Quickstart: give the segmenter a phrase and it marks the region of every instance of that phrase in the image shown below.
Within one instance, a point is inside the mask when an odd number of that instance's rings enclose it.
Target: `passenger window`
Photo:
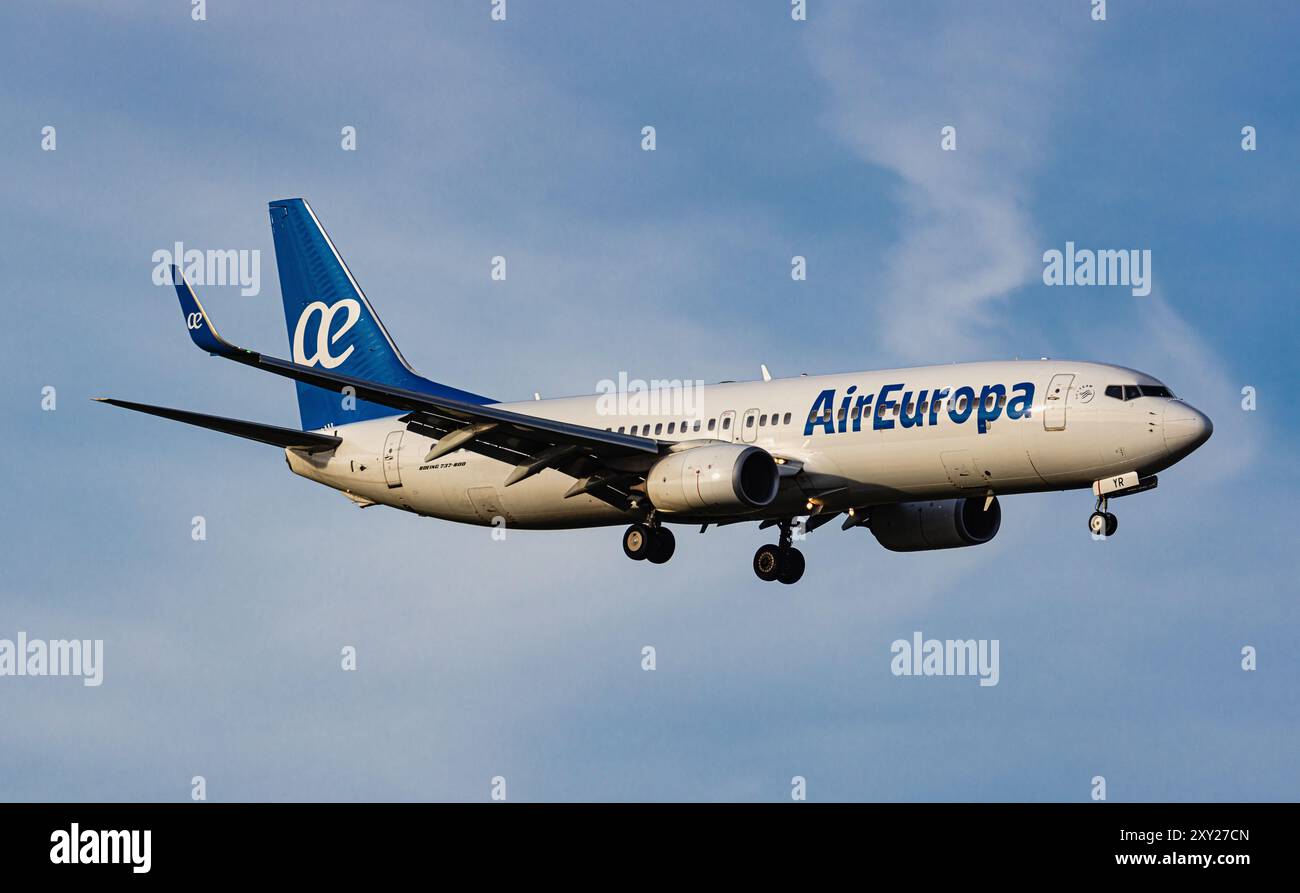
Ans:
[[[672,435],[675,431],[675,427],[676,423],[671,421],[668,425],[667,433]]]
[[[759,423],[760,427],[766,426],[767,422],[767,415],[763,413],[760,417]]]
[[[846,409],[842,407],[839,411],[837,417],[839,421],[844,421],[846,414]]]
[[[752,415],[747,415],[745,423],[746,427],[754,428],[755,417]]]
[[[788,426],[791,422],[792,414],[788,411],[784,416],[784,424]]]
[[[723,418],[722,425],[722,430],[728,430],[731,426],[731,417]]]
[[[907,405],[906,410],[909,415],[913,414],[914,407],[915,403],[909,402]]]
[[[715,430],[716,423],[716,419],[708,419],[707,430],[711,432]]]
[[[701,429],[701,420],[696,419],[694,422],[693,430],[698,433]]]
[[[663,425],[662,423],[657,423],[655,426],[655,434],[658,435],[662,433]]]
[[[958,414],[966,412],[967,399],[964,395],[959,397],[957,401],[957,410]]]
[[[638,435],[638,426],[632,425],[630,430],[630,434],[634,436]]]
[[[622,434],[625,433],[625,426],[619,426],[618,431],[618,433]]]

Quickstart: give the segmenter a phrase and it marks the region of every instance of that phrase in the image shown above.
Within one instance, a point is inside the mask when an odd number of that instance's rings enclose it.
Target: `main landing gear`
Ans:
[[[1096,509],[1089,519],[1089,529],[1094,536],[1109,537],[1116,533],[1118,525],[1118,521],[1115,515],[1108,512],[1108,500],[1106,496],[1099,496],[1097,500]]]
[[[778,544],[766,544],[758,549],[753,560],[754,571],[761,580],[769,582],[778,580],[784,584],[793,584],[801,578],[805,569],[805,560],[803,554],[792,546],[791,520],[782,520],[780,524],[780,538]]]
[[[666,563],[675,552],[675,537],[670,530],[656,523],[651,518],[650,523],[635,523],[625,531],[623,539],[623,548],[627,556],[634,560],[648,560],[652,563],[659,564]]]

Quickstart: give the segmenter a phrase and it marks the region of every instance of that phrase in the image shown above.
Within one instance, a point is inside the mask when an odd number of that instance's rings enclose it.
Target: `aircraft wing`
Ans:
[[[628,485],[637,481],[662,450],[655,440],[520,413],[488,405],[480,405],[392,386],[286,361],[234,346],[222,338],[178,267],[172,267],[173,280],[192,340],[206,352],[342,394],[347,389],[355,397],[406,412],[402,419],[410,429],[439,439],[427,461],[461,447],[516,465],[504,484],[508,486],[549,467],[580,479],[569,495],[589,493],[621,508],[628,508]]]

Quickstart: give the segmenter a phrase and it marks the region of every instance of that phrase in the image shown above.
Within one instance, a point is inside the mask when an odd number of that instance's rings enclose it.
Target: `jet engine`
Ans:
[[[869,527],[881,545],[892,551],[904,552],[962,547],[986,543],[996,535],[1000,527],[1000,505],[995,497],[985,512],[983,497],[932,501],[921,501],[879,506],[871,509]]]
[[[657,462],[647,473],[646,490],[656,509],[667,512],[721,514],[766,506],[776,497],[780,473],[772,456],[760,447],[740,444],[724,444],[694,447],[670,454]]]

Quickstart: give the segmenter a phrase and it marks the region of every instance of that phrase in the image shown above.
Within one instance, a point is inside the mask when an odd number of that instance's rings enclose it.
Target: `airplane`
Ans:
[[[841,530],[865,526],[885,549],[906,552],[974,546],[991,541],[1001,526],[1000,495],[1091,488],[1096,502],[1087,526],[1095,537],[1111,537],[1119,527],[1108,501],[1155,488],[1158,474],[1199,448],[1212,435],[1212,421],[1150,375],[1117,365],[1049,359],[981,362],[774,379],[763,365],[763,380],[694,386],[686,399],[656,399],[640,391],[504,403],[421,377],[407,363],[309,204],[299,197],[268,203],[291,356],[286,360],[236,346],[223,339],[180,269],[172,266],[172,279],[191,339],[205,352],[296,381],[301,430],[107,398],[102,402],[280,447],[293,473],[340,491],[361,508],[379,504],[458,523],[525,529],[567,529],[628,524],[621,543],[628,558],[663,565],[676,551],[670,525],[716,526],[747,522],[777,529],[777,541],[758,548],[752,566],[760,580],[794,584],[804,575],[805,559],[793,541],[842,516]]]

